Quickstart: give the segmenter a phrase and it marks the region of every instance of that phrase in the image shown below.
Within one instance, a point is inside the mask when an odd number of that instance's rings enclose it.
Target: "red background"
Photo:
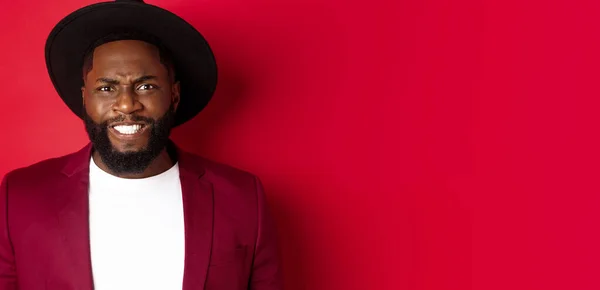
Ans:
[[[179,14],[201,30],[215,50],[220,68],[220,84],[213,102],[197,118],[175,131],[174,138],[184,149],[257,173],[263,180],[278,225],[285,268],[286,289],[600,289],[599,180],[598,99],[599,95],[600,1],[534,1],[416,0],[409,1],[275,0],[221,1],[158,0],[151,2]],[[1,53],[0,176],[14,168],[79,149],[87,140],[81,122],[61,103],[46,75],[43,50],[46,36],[54,24],[71,11],[93,1],[65,0],[57,1],[4,1],[0,7]]]

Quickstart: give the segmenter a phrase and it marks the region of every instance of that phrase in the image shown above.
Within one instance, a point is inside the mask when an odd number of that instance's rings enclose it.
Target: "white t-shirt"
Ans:
[[[90,166],[90,185],[89,190],[91,259],[95,290],[141,289],[148,290],[182,289],[185,250],[183,206],[178,164],[159,175],[142,179],[124,179],[109,174],[101,169],[91,159]]]

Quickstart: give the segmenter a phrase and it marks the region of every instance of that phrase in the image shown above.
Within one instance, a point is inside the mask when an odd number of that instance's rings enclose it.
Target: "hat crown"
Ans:
[[[144,3],[144,1],[142,0],[115,0],[115,2],[131,2]]]

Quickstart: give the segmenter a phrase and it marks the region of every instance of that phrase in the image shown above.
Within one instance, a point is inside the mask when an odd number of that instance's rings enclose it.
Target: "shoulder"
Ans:
[[[201,179],[206,180],[217,186],[224,186],[229,187],[232,189],[256,190],[259,182],[260,182],[258,176],[251,172],[240,168],[188,152],[184,152],[182,156],[183,159],[180,165],[181,166],[187,169],[195,170],[195,172],[201,175]]]
[[[53,180],[62,176],[62,170],[70,159],[75,153],[71,153],[66,155],[45,159],[26,166],[14,169],[6,174],[3,179],[8,183],[9,181],[11,185],[39,183],[43,183],[47,180]]]

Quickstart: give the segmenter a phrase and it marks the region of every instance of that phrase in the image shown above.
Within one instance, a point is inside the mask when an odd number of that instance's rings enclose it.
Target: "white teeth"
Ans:
[[[120,133],[123,134],[129,135],[137,133],[142,127],[141,125],[137,124],[135,125],[122,125],[114,126],[113,128]]]

